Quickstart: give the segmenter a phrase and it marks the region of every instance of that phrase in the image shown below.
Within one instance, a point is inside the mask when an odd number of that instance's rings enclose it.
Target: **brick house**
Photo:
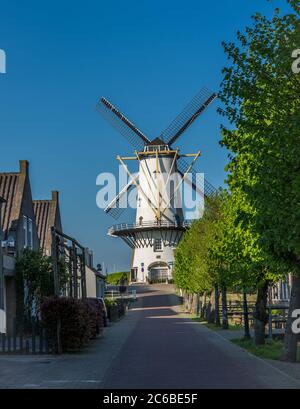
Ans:
[[[60,232],[63,232],[61,218],[59,202],[59,193],[56,191],[52,191],[51,198],[50,200],[34,200],[33,203],[39,240],[40,242],[40,247],[43,251],[45,255],[51,256],[52,252],[52,241],[51,228],[53,227]],[[105,277],[93,267],[93,252],[87,248],[85,250],[85,260],[86,264],[85,268],[86,278],[86,288],[88,297],[104,296]],[[68,294],[68,290],[66,290],[66,294]],[[79,289],[80,291],[80,284]]]
[[[38,234],[40,243],[40,247],[43,251],[45,255],[51,256],[52,250],[52,241],[51,228],[54,227],[62,233],[62,227],[60,211],[59,202],[59,192],[55,191],[51,191],[51,200],[34,200],[33,204]]]
[[[2,245],[3,259],[3,270],[4,280],[3,284],[4,302],[4,309],[6,313],[7,327],[7,332],[11,334],[16,313],[16,303],[17,305],[16,295],[15,263],[18,256],[22,254],[23,250],[27,248],[34,250],[38,250],[39,244],[33,206],[29,174],[29,163],[24,159],[19,162],[19,172],[0,173],[0,196],[5,200],[2,205],[1,222],[3,233]]]

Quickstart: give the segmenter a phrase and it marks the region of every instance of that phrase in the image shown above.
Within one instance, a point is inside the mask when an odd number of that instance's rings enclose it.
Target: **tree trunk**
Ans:
[[[219,326],[221,325],[220,320],[220,304],[219,306],[220,297],[219,288],[217,284],[215,286],[215,319],[215,323],[218,327]]]
[[[205,319],[206,317],[206,306],[207,308],[206,304],[207,298],[206,293],[205,291],[203,298],[202,314],[202,318]]]
[[[196,303],[196,316],[198,317],[200,316],[201,308],[201,303],[200,296],[198,293],[196,299],[197,300]]]
[[[257,298],[255,306],[254,315],[254,337],[255,345],[265,345],[265,327],[268,321],[267,306],[268,288],[268,284],[266,281],[263,286],[258,289],[257,294]]]
[[[249,326],[249,317],[248,310],[247,295],[245,291],[243,294],[243,306],[244,324],[244,337],[245,339],[249,339],[251,338]]]
[[[292,283],[291,296],[289,307],[288,317],[286,325],[283,349],[281,359],[285,361],[292,362],[296,362],[297,354],[297,343],[299,335],[295,334],[292,329],[293,321],[297,318],[292,316],[294,310],[300,309],[300,271],[293,277]]]
[[[213,318],[214,314],[213,314],[211,306],[211,302],[209,301],[207,305],[206,312],[206,320],[208,323],[212,323],[214,322]]]
[[[228,329],[229,325],[228,324],[228,317],[227,300],[227,290],[225,286],[223,286],[222,289],[222,328],[224,329]]]
[[[187,299],[187,312],[190,313],[191,305],[191,296],[188,292]]]
[[[191,312],[192,314],[196,314],[197,304],[197,296],[196,294],[192,294],[191,308]]]

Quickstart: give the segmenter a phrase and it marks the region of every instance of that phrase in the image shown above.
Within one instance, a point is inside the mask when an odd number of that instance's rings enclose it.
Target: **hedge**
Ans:
[[[63,297],[49,297],[41,304],[41,314],[42,324],[46,329],[49,345],[52,350],[57,350],[57,329],[59,321],[60,323],[60,335],[62,348],[62,352],[67,352],[76,351],[80,349],[92,338],[96,337],[102,329],[103,325],[103,313],[101,303],[96,299],[78,299]]]
[[[113,321],[117,321],[120,318],[125,315],[126,309],[129,303],[129,301],[125,299],[116,299],[106,298],[105,301],[106,306],[107,310],[108,319],[113,322]]]

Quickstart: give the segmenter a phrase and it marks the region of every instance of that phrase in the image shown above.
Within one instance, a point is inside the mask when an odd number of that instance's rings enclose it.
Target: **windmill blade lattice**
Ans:
[[[177,161],[177,168],[180,174],[183,175],[188,169],[189,165],[187,161],[184,158],[180,157]],[[212,195],[216,193],[217,189],[209,182],[205,179],[204,180],[204,196],[207,197]],[[190,170],[190,171],[192,179],[191,178],[191,183],[194,190],[196,190],[196,177],[197,173],[201,173],[203,172],[199,172],[195,166]]]
[[[200,114],[204,112],[207,107],[217,98],[217,95],[206,88],[202,88],[200,92],[195,96],[185,108],[165,130],[159,137],[167,144],[172,145],[181,135],[194,121]]]
[[[115,107],[105,98],[101,98],[100,102],[97,104],[97,108],[98,112],[102,115],[104,119],[108,122],[121,134],[126,138],[129,143],[133,146],[135,150],[143,150],[145,145],[151,141],[130,121]]]
[[[126,194],[128,195],[132,190],[136,188],[134,181],[137,182],[138,184],[139,175],[137,174],[135,175],[134,176],[134,180],[130,180],[127,185],[123,187],[123,188],[118,194],[109,204],[104,210],[104,212],[111,215],[116,220],[120,218],[120,217],[127,208],[121,207],[120,206],[120,201],[122,197]]]

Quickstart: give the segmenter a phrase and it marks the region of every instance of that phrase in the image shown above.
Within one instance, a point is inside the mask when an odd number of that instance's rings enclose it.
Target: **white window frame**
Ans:
[[[32,219],[28,218],[27,217],[28,225],[28,248],[32,249],[33,247],[33,224]]]
[[[154,241],[154,252],[162,252],[163,250],[163,246],[162,239],[160,238],[155,238]],[[158,244],[159,242],[159,246]]]
[[[33,249],[33,223],[32,219],[24,215],[23,216],[23,225],[24,243],[24,248]]]
[[[28,231],[27,216],[24,216],[23,214],[23,228],[24,244],[24,248],[27,248],[28,246]]]

